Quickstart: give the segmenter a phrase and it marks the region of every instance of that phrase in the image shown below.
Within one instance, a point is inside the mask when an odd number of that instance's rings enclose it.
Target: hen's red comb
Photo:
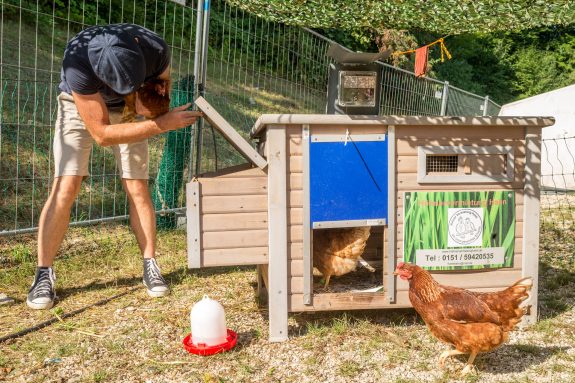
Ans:
[[[401,268],[406,264],[403,262],[399,262],[397,266],[397,268]]]

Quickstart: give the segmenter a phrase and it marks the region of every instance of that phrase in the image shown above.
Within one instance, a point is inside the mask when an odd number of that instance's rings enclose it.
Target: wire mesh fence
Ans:
[[[0,2],[1,8],[0,43],[0,110],[0,191],[2,195],[0,206],[0,234],[20,233],[33,230],[38,224],[39,215],[49,193],[54,173],[52,146],[61,61],[67,41],[80,31],[90,25],[120,23],[135,23],[150,29],[164,37],[171,49],[172,75],[174,86],[172,97],[177,102],[183,99],[191,99],[191,90],[180,81],[193,72],[195,9],[167,0],[110,0],[57,2],[4,0]],[[93,144],[88,176],[72,210],[71,224],[82,224],[126,217],[128,204],[126,196],[122,189],[112,152]],[[150,140],[150,158],[151,188],[158,188],[156,180],[167,137],[158,137]],[[184,146],[189,139],[180,139],[169,146],[172,151]],[[170,179],[179,178],[172,172]],[[180,199],[177,206],[184,205]]]
[[[316,34],[301,28],[271,22],[255,17],[224,2],[216,1],[213,5],[210,23],[210,48],[208,58],[206,85],[206,98],[246,139],[256,119],[263,113],[325,113],[328,65],[331,60],[325,55],[330,43]],[[210,130],[205,133],[202,171],[210,171],[244,161],[234,149],[222,137]]]
[[[198,50],[195,45],[197,12],[193,2],[162,0],[80,0],[60,2],[13,0],[0,0],[1,10],[0,43],[0,110],[0,191],[3,195],[0,205],[0,236],[33,231],[53,180],[52,142],[61,60],[67,40],[89,25],[125,22],[139,24],[156,32],[165,38],[171,48],[173,86],[172,107],[193,100],[200,85],[209,102],[245,137],[260,114],[267,113],[325,113],[328,71],[331,60],[326,54],[331,41],[313,31],[263,20],[219,0],[211,2],[207,56],[197,60],[207,59],[207,74],[204,84],[194,84],[193,69]],[[212,171],[245,161],[210,125],[200,131],[201,151],[193,153],[194,132],[191,128],[150,139],[150,185],[160,224],[164,218],[169,221],[165,227],[173,227],[173,216],[162,213],[182,210],[184,205],[183,184],[187,180],[189,159],[198,154],[200,172]],[[497,104],[434,79],[416,77],[411,73],[380,62],[382,72],[380,114],[421,115],[496,115],[499,109]],[[90,164],[90,173],[72,210],[71,224],[78,225],[126,218],[128,206],[112,153],[94,144]]]
[[[544,224],[560,229],[573,228],[575,221],[575,136],[555,138],[547,138],[542,140],[542,154],[541,163],[542,171],[541,182],[542,194],[541,198],[542,220]]]
[[[382,96],[380,104],[380,115],[442,115],[442,105],[445,86],[443,82],[429,78],[418,78],[413,73],[395,68],[386,64],[381,64],[382,70]]]
[[[446,113],[447,115],[456,116],[479,116],[484,115],[485,98],[452,86],[449,86],[448,94],[447,98],[448,98]]]

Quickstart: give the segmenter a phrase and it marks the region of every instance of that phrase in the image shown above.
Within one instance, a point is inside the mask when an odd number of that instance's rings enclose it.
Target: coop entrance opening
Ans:
[[[360,226],[356,227],[313,229],[312,252],[314,270],[313,275],[313,295],[327,293],[364,292],[383,292],[383,230],[381,226]]]

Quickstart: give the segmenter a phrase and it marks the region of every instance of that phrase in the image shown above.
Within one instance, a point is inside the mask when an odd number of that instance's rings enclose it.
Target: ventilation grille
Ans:
[[[426,155],[426,173],[456,173],[458,170],[458,155]]]

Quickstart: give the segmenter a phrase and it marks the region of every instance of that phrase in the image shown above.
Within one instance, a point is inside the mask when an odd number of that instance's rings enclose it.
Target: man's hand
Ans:
[[[196,122],[197,118],[203,116],[202,112],[186,110],[192,105],[189,103],[184,105],[174,108],[168,112],[154,119],[159,128],[164,131],[176,130],[182,128],[192,125]]]

